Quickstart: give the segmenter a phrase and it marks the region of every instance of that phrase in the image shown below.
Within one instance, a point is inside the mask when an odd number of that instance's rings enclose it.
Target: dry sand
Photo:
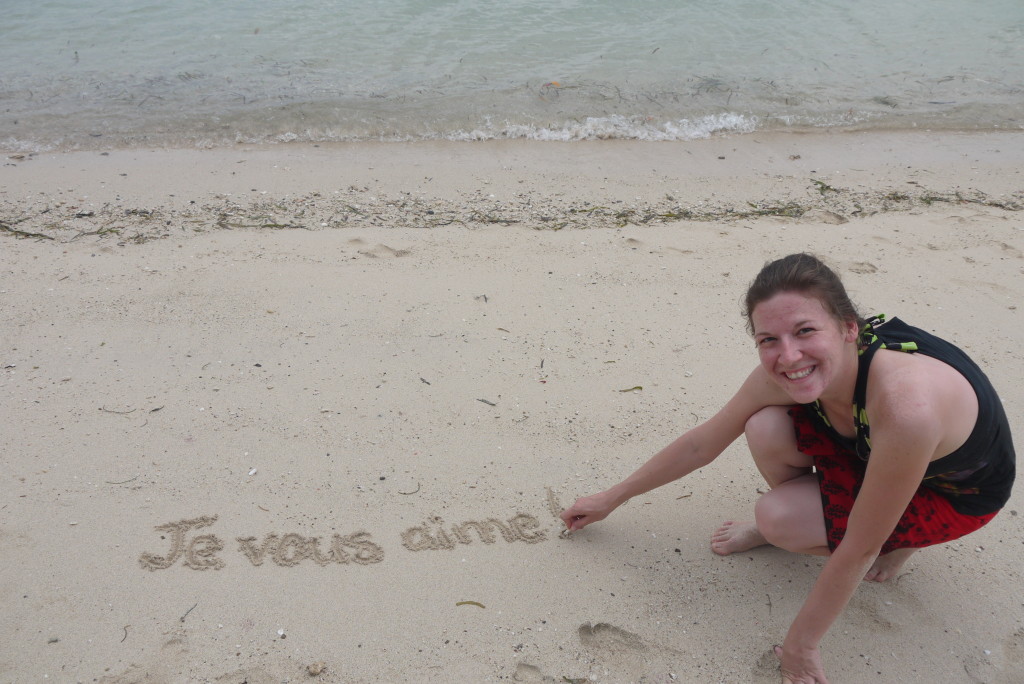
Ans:
[[[720,559],[709,552],[708,537],[721,519],[748,516],[762,484],[741,440],[693,476],[629,502],[606,521],[563,539],[555,512],[576,497],[609,486],[725,402],[756,361],[739,313],[741,292],[763,261],[793,251],[812,250],[836,265],[865,311],[893,314],[958,342],[989,372],[1019,433],[1024,418],[1021,294],[1024,290],[1024,134],[918,133],[753,135],[687,143],[528,143],[296,146],[185,151],[116,150],[9,158],[0,170],[0,402],[3,493],[0,497],[0,681],[165,682],[586,681],[776,682],[770,645],[781,641],[822,562],[765,548]],[[971,537],[917,554],[894,582],[862,586],[822,645],[833,682],[1021,682],[1024,678],[1020,488],[1002,515]]]

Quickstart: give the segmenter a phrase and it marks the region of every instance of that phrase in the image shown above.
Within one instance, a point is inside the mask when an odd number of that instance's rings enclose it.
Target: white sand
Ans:
[[[770,646],[781,641],[822,563],[767,548],[720,559],[709,552],[708,537],[721,519],[749,516],[761,482],[741,441],[703,471],[627,504],[606,521],[563,540],[552,508],[615,483],[671,439],[717,410],[757,361],[738,311],[745,286],[764,261],[793,251],[814,250],[839,269],[863,310],[894,315],[960,343],[987,371],[1000,392],[1014,428],[1024,425],[1022,322],[1024,213],[992,205],[1022,204],[1024,135],[877,134],[744,136],[681,144],[429,144],[72,153],[11,160],[0,169],[0,226],[55,239],[0,237],[0,399],[3,493],[0,497],[0,677],[3,681],[162,682],[588,681],[777,682]],[[917,554],[894,582],[862,586],[822,645],[826,667],[834,682],[1024,681],[1019,489],[1002,515],[974,536]],[[355,534],[346,564],[302,558],[312,536],[326,555],[334,537]],[[181,557],[171,559],[172,523],[204,516],[217,521],[185,532]],[[468,544],[458,543],[452,525],[496,519],[490,544],[466,527]],[[803,218],[728,216],[789,204],[813,211]],[[437,518],[455,548],[424,548]],[[260,559],[255,551],[273,533],[284,546]],[[238,227],[270,224],[302,226],[305,230]],[[314,680],[306,667],[319,661],[326,667]],[[683,210],[708,221],[673,220]]]

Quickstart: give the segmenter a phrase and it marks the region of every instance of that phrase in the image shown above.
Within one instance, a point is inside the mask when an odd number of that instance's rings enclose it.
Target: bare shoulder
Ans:
[[[926,432],[939,438],[933,459],[949,453],[966,441],[977,419],[978,405],[976,394],[967,379],[956,370],[942,361],[923,355],[882,349],[877,352],[871,363],[865,408],[872,426],[873,439],[877,428],[905,431],[910,434]]]
[[[943,361],[921,354],[909,353],[882,349],[877,352],[872,360],[868,384],[868,402],[873,398],[880,399],[913,400],[915,404],[926,403],[932,399],[941,399],[963,395],[974,396],[973,388],[963,375]]]

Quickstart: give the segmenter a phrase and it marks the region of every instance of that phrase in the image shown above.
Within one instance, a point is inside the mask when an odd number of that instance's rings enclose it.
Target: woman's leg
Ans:
[[[712,550],[722,555],[745,551],[760,545],[771,544],[791,551],[816,555],[830,555],[817,475],[812,475],[813,456],[800,452],[797,446],[793,420],[787,407],[769,407],[757,413],[747,422],[745,432],[750,450],[757,466],[772,490],[761,497],[755,506],[755,522],[726,521],[712,536]],[[882,583],[896,575],[917,548],[903,548],[878,556],[863,579]]]
[[[808,474],[781,484],[762,496],[755,505],[755,522],[725,521],[712,536],[712,550],[720,555],[742,552],[764,544],[770,544],[792,552],[824,556],[829,555],[822,505],[816,475]]]
[[[756,465],[769,486],[774,488],[783,483],[810,473],[813,465],[813,457],[798,450],[792,417],[788,413],[789,408],[784,406],[776,406],[763,409],[751,417],[745,425],[745,435],[749,449]]]
[[[783,483],[762,496],[755,505],[755,521],[760,532],[770,544],[797,553],[825,556],[830,555],[821,498],[817,476],[811,473]]]
[[[815,475],[808,475],[784,483],[762,496],[755,505],[755,523],[726,521],[712,536],[712,550],[721,555],[742,552],[767,543],[797,553],[825,556],[830,555],[817,479]],[[878,556],[864,577],[866,581],[883,582],[895,577],[906,562],[918,549],[903,548]]]
[[[745,427],[745,433],[750,451],[760,472],[772,489],[759,500],[755,507],[755,522],[726,521],[713,535],[711,547],[714,552],[724,556],[768,543],[796,552],[828,555],[828,549],[820,498],[816,477],[811,474],[813,458],[798,451],[792,420],[786,406],[764,408],[749,419]]]

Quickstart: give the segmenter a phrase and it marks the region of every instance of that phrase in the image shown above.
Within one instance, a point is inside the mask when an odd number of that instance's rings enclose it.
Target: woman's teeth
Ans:
[[[808,376],[814,369],[814,366],[798,371],[791,373],[784,373],[790,380],[798,380]]]

